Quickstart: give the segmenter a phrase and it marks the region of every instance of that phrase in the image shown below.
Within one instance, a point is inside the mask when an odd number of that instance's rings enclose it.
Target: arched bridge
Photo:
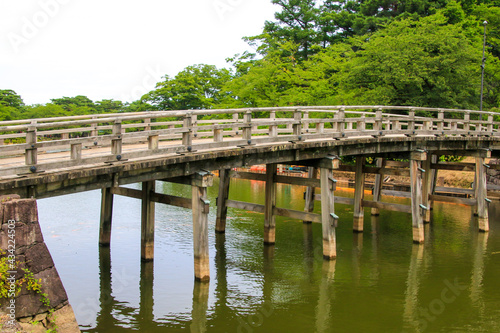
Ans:
[[[404,211],[412,214],[414,242],[423,242],[423,222],[428,220],[431,201],[438,198],[433,192],[437,168],[472,169],[476,174],[474,199],[450,199],[476,207],[481,231],[488,231],[486,168],[485,160],[500,151],[499,119],[496,113],[466,110],[390,106],[313,106],[215,110],[162,111],[79,116],[8,121],[0,122],[0,194],[18,194],[22,197],[42,198],[102,188],[100,244],[106,245],[110,242],[113,195],[124,195],[142,200],[142,259],[152,260],[154,251],[154,202],[193,209],[195,277],[202,280],[208,278],[207,216],[209,207],[205,189],[213,184],[211,171],[218,170],[221,178],[217,206],[217,232],[224,232],[227,207],[244,208],[263,212],[265,217],[264,242],[274,244],[274,217],[278,215],[323,223],[323,250],[325,258],[336,258],[335,231],[337,220],[334,210],[335,181],[331,171],[338,168],[355,172],[355,198],[348,201],[354,205],[354,231],[363,231],[363,207]],[[228,200],[230,176],[266,181],[266,204],[262,206]],[[380,201],[382,175],[408,175],[411,180],[411,206],[388,204]],[[275,182],[308,186],[305,212],[287,210],[275,206]],[[155,181],[167,181],[193,185],[193,198],[181,198],[155,192]],[[310,167],[310,179],[277,175],[277,164],[296,164]],[[377,174],[373,201],[363,200],[364,176],[367,172]],[[475,165],[437,163],[437,157],[442,155],[473,156]],[[266,175],[260,175],[232,172],[233,168],[256,165],[267,164]],[[321,215],[311,214],[315,186],[321,188]],[[355,166],[341,166],[338,157],[355,156]],[[377,167],[364,166],[366,156],[377,159]],[[132,190],[121,185],[142,182],[142,190]],[[314,168],[320,170],[319,181],[315,176]],[[409,162],[394,162],[395,158]]]

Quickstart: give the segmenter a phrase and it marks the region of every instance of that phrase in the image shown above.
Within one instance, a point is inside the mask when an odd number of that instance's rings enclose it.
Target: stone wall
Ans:
[[[487,183],[489,184],[500,185],[500,171],[494,170],[490,168],[490,169],[487,170]],[[492,158],[489,163],[489,164],[496,165],[500,164],[500,160],[498,159],[494,159]]]
[[[9,268],[14,270],[9,275],[18,282],[22,281],[26,274],[23,269],[28,269],[33,275],[35,280],[40,280],[41,292],[46,294],[50,302],[48,306],[42,302],[40,293],[26,289],[26,282],[22,286],[20,294],[13,298],[0,298],[1,311],[5,313],[2,331],[7,328],[12,322],[8,321],[14,317],[26,332],[44,332],[50,328],[55,328],[59,332],[80,332],[72,309],[68,302],[68,298],[43,237],[38,220],[36,199],[22,199],[14,196],[0,196],[0,249],[5,252],[2,256],[11,259],[15,258],[17,268],[9,265],[14,262],[8,262]]]

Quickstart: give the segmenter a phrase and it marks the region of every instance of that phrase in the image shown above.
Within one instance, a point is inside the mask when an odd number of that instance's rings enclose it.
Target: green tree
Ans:
[[[448,18],[440,13],[417,21],[406,19],[393,22],[386,28],[375,33],[368,38],[357,38],[351,44],[360,51],[351,53],[351,58],[343,69],[341,84],[342,92],[346,102],[395,105],[408,105],[453,108],[477,108],[479,79],[480,44],[478,39],[472,41],[468,39],[461,26],[447,24]]]
[[[177,110],[200,109],[209,109],[218,104],[226,97],[222,92],[222,88],[232,77],[231,72],[227,69],[217,69],[216,66],[201,64],[187,67],[173,78],[166,75],[164,81],[157,83],[156,89],[143,96],[140,102],[150,104],[155,110]]]

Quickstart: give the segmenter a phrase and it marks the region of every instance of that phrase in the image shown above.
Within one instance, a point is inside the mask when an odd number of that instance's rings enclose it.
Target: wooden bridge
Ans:
[[[97,189],[102,189],[100,245],[110,245],[113,195],[122,195],[142,200],[141,235],[141,258],[146,261],[154,258],[154,212],[155,202],[192,209],[194,245],[195,277],[200,280],[209,280],[208,221],[209,203],[206,198],[206,189],[213,184],[212,170],[218,170],[220,177],[216,227],[216,232],[225,233],[227,206],[262,212],[265,220],[264,243],[275,243],[275,216],[285,216],[305,221],[322,223],[324,258],[336,258],[335,229],[339,221],[334,211],[334,202],[354,204],[353,230],[363,232],[364,207],[370,207],[375,215],[380,208],[412,213],[413,241],[421,244],[424,239],[424,222],[430,222],[430,207],[433,199],[470,205],[477,211],[480,231],[489,231],[486,168],[498,168],[484,162],[500,150],[499,122],[495,113],[466,110],[383,106],[315,106],[217,110],[165,111],[78,116],[0,122],[0,194],[18,194],[22,197],[44,198]],[[435,194],[436,176],[439,169],[475,171],[473,199],[443,197]],[[265,205],[228,200],[230,177],[235,177],[265,181]],[[391,204],[380,201],[382,178],[387,175],[409,176],[411,180],[411,206]],[[306,186],[305,212],[276,207],[276,182]],[[355,199],[334,197],[335,181],[331,171],[338,169],[355,172]],[[192,198],[183,198],[155,192],[155,181],[164,181],[192,185]],[[309,178],[289,177],[276,174],[279,163],[309,166]],[[474,164],[437,162],[441,155],[473,156]],[[364,200],[364,180],[367,173],[376,174],[372,200]],[[258,164],[266,164],[266,174],[235,172],[232,168],[247,167]],[[356,165],[341,165],[339,157],[354,156]],[[315,198],[321,201],[321,215],[311,213]],[[142,191],[122,186],[142,182]],[[367,157],[376,158],[376,166],[364,165]],[[321,189],[321,195],[313,195],[316,187]],[[319,180],[315,175],[317,169],[320,174]]]

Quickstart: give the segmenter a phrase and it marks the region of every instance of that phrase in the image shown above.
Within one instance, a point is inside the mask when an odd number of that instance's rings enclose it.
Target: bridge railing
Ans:
[[[170,154],[188,154],[196,151],[248,147],[259,144],[299,143],[304,141],[361,137],[412,136],[497,136],[500,123],[496,113],[466,110],[393,106],[313,106],[309,107],[285,107],[237,109],[171,111],[88,115],[80,116],[9,121],[0,122],[0,170],[0,176],[13,176],[101,163],[111,163]],[[42,154],[47,152],[57,152],[57,154]]]

